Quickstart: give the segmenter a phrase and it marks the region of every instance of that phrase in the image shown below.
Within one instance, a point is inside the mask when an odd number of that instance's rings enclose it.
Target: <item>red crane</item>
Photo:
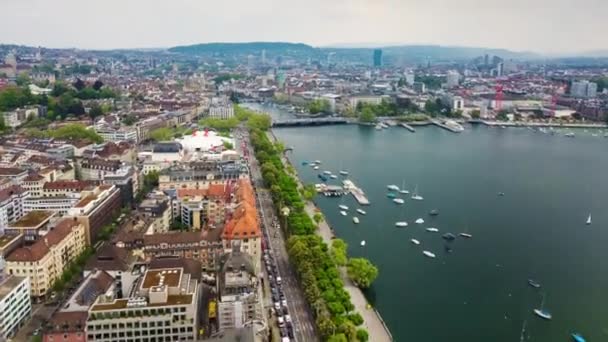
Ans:
[[[496,111],[500,111],[502,109],[503,91],[503,85],[499,84],[496,84],[495,89],[496,93],[495,94],[495,109]]]

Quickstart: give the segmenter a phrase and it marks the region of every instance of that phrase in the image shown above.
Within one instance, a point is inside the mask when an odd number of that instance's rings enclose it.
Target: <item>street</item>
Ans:
[[[272,199],[269,192],[263,188],[264,185],[259,167],[252,148],[249,143],[249,138],[248,133],[243,132],[244,139],[246,151],[242,151],[243,155],[248,155],[251,179],[256,191],[259,213],[262,220],[262,227],[269,241],[268,249],[270,249],[276,261],[279,275],[282,279],[282,285],[287,301],[288,310],[293,320],[294,330],[294,339],[299,342],[318,341],[317,335],[315,331],[314,319],[301,289],[295,273],[289,262],[282,230],[275,228],[274,222],[279,222],[275,214]]]

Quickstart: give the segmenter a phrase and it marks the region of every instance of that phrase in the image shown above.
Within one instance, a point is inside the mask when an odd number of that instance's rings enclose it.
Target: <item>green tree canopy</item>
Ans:
[[[164,127],[153,130],[149,132],[149,138],[156,141],[168,141],[172,140],[173,136],[173,132],[170,128]]]
[[[349,277],[358,287],[363,288],[368,288],[378,275],[378,271],[377,267],[372,264],[368,259],[362,258],[352,258],[348,261],[347,268],[347,272]]]
[[[308,104],[308,109],[311,114],[323,113],[327,114],[331,113],[331,107],[330,102],[326,99],[315,99]]]
[[[366,107],[360,112],[359,116],[359,120],[362,122],[367,123],[371,123],[376,121],[376,116],[370,107]]]

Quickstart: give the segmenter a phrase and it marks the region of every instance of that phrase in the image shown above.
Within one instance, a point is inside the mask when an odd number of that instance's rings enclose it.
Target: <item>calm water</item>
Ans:
[[[372,203],[358,225],[352,224],[352,215],[358,206],[351,196],[340,199],[320,197],[317,201],[338,236],[349,242],[349,255],[368,257],[380,268],[380,276],[366,295],[383,316],[396,341],[518,341],[523,321],[528,320],[529,341],[569,341],[571,331],[581,332],[590,341],[608,341],[608,261],[607,156],[608,140],[580,131],[575,139],[546,135],[525,129],[498,129],[470,126],[463,134],[454,134],[433,127],[421,128],[412,134],[399,127],[379,132],[370,127],[336,126],[276,129],[275,134],[294,149],[292,159],[305,183],[318,183],[317,174],[323,170],[348,170],[352,179],[365,191]],[[406,205],[396,205],[386,197],[386,184],[403,184],[411,191],[417,184],[424,201],[416,202],[406,197]],[[458,239],[451,243],[452,253],[445,252],[441,234],[447,232],[459,233],[466,230],[474,236],[471,240]],[[553,321],[544,321],[532,315],[532,309],[540,305],[542,293],[546,293],[546,308],[553,313]],[[320,171],[315,171],[299,162],[318,159],[324,161]],[[340,216],[338,206],[342,202],[352,208],[349,217]],[[534,278],[543,285],[540,291],[527,286],[527,278]],[[438,258],[430,259],[422,255],[422,249],[434,252]],[[406,228],[396,228],[394,223],[405,219],[410,225]],[[441,210],[439,217],[431,218],[427,213],[434,208]],[[587,227],[584,223],[590,211],[593,215],[593,224]],[[439,234],[426,232],[427,226],[440,228]],[[410,238],[421,240],[421,246],[410,244]],[[413,222],[422,216],[426,224],[418,225]],[[360,240],[367,240],[366,248],[359,247]]]

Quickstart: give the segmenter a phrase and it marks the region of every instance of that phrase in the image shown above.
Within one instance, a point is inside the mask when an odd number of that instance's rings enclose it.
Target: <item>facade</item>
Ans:
[[[234,106],[228,98],[224,97],[214,97],[211,102],[209,109],[209,117],[213,118],[224,119],[228,119],[234,117]]]
[[[0,279],[0,340],[4,340],[15,336],[18,330],[32,316],[32,306],[30,296],[30,279],[26,276],[2,276]]]
[[[375,49],[373,52],[373,63],[374,67],[381,67],[382,65],[382,50],[380,49]]]
[[[446,87],[448,88],[452,88],[458,86],[460,81],[460,75],[457,71],[451,70],[449,71],[448,72],[446,78]]]
[[[235,251],[222,257],[220,270],[217,284],[219,301],[217,306],[219,326],[220,331],[243,328],[248,323],[255,321],[264,321],[264,313],[262,305],[262,295],[251,256],[247,254]]]
[[[115,129],[104,127],[105,128],[96,129],[97,134],[98,134],[106,141],[110,142],[131,141],[137,141],[138,136],[137,135],[137,130],[134,128],[130,128],[130,127]]]
[[[95,182],[91,181],[79,181],[76,180],[72,181],[61,181],[47,182],[43,184],[42,193],[42,197],[67,197],[72,196],[75,194],[79,194],[83,191],[93,189],[95,186]]]
[[[68,215],[74,217],[85,226],[87,240],[87,244],[92,245],[96,242],[103,226],[110,223],[115,216],[120,212],[122,206],[121,201],[120,190],[112,185],[101,185],[92,191],[83,193],[81,200],[72,208],[68,210]]]
[[[13,185],[1,190],[0,191],[0,230],[6,229],[10,223],[14,222],[19,219],[24,215],[23,202],[29,195],[27,191],[21,187]]]
[[[172,210],[171,206],[171,202],[168,197],[160,198],[160,196],[155,198],[149,198],[142,201],[139,206],[139,211],[143,213],[147,217],[154,219],[155,221],[153,224],[154,229],[154,233],[160,233],[167,232],[173,220]]]
[[[584,80],[582,81],[572,82],[571,88],[570,92],[573,97],[586,98],[592,98],[597,96],[597,84],[595,83]]]
[[[71,218],[66,218],[56,224],[56,226],[46,235],[29,246],[18,248],[16,249],[6,257],[6,273],[12,275],[29,277],[31,284],[31,296],[37,298],[45,296],[49,291],[54,283],[62,274],[69,264],[73,260],[84,251],[86,245],[85,227],[77,221]]]
[[[214,228],[222,225],[225,221],[225,202],[229,199],[231,186],[227,184],[212,184],[206,189],[178,189],[176,193],[177,195],[176,199],[173,203],[173,209],[175,219],[179,218],[182,223],[193,229],[199,230],[208,226]]]
[[[5,233],[9,235],[14,235],[23,234],[26,241],[34,241],[48,233],[48,229],[52,224],[52,219],[57,216],[54,212],[46,211],[31,211],[26,214],[16,221],[8,225],[4,230]]]
[[[23,202],[23,210],[25,214],[29,213],[33,211],[45,211],[54,212],[62,216],[66,215],[71,208],[80,200],[79,194],[75,194],[71,196],[38,197],[30,197],[26,198]]]
[[[198,307],[200,270],[192,272],[187,268],[182,266],[168,267],[157,267],[152,263],[138,281],[132,292],[120,298],[109,291],[104,295],[98,296],[95,302],[88,311],[88,319],[86,323],[87,341],[113,342],[118,341],[196,341],[198,336]]]
[[[159,190],[178,189],[207,189],[212,184],[227,184],[232,183],[240,179],[248,179],[248,170],[246,164],[239,161],[222,162],[220,161],[206,161],[202,162],[194,162],[177,166],[161,171],[159,178]]]
[[[147,260],[170,256],[197,260],[201,263],[203,268],[207,270],[216,270],[220,256],[223,254],[223,247],[221,239],[221,230],[217,229],[213,230],[206,230],[202,232],[172,232],[160,234],[146,235],[143,236],[143,251]]]

